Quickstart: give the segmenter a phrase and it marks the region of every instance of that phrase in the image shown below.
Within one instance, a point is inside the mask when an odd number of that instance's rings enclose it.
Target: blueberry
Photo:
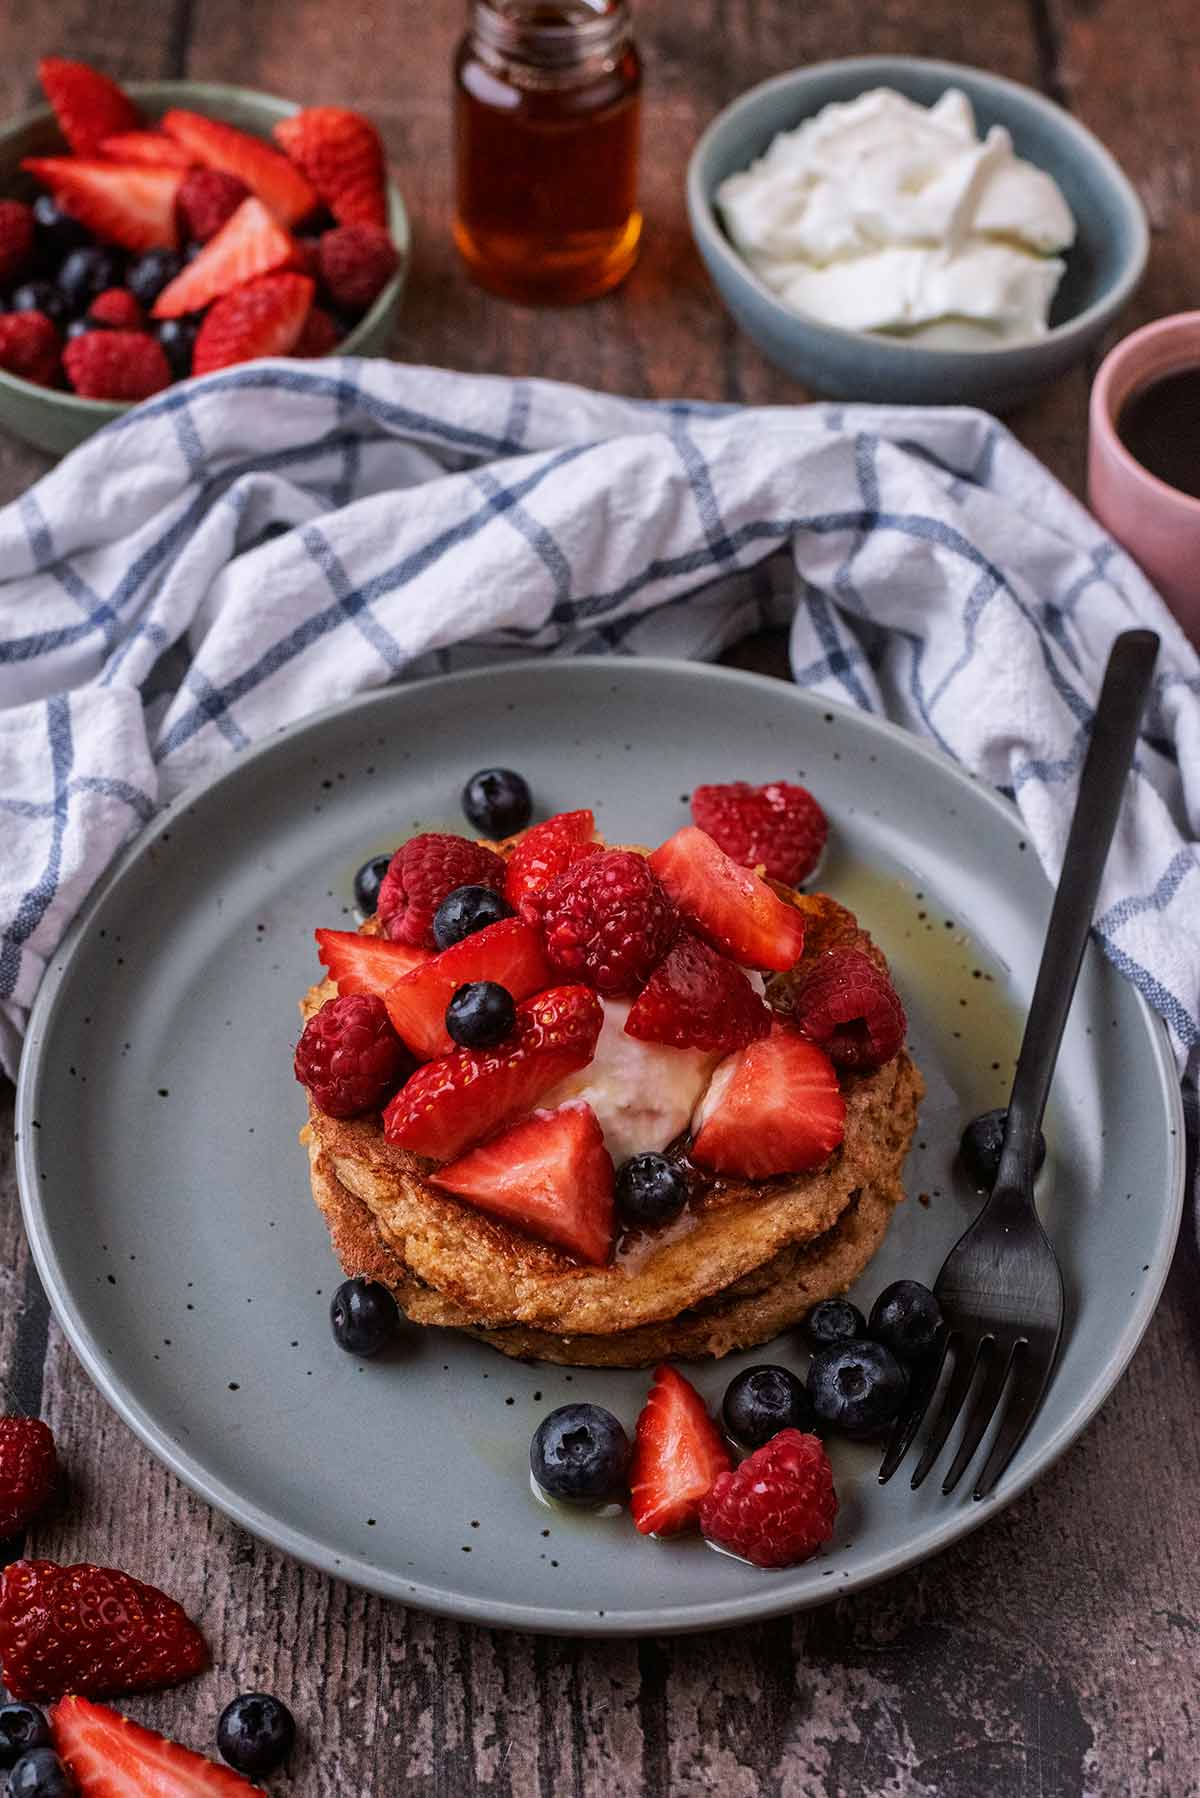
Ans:
[[[817,1421],[849,1436],[864,1437],[878,1434],[891,1424],[905,1402],[909,1387],[908,1373],[889,1348],[880,1343],[866,1340],[848,1344],[842,1343],[822,1349],[814,1355],[808,1371],[807,1389]]]
[[[7,1789],[8,1798],[75,1798],[78,1788],[73,1778],[52,1747],[40,1746],[21,1756],[9,1773]]]
[[[448,894],[436,911],[433,922],[433,935],[438,950],[445,950],[472,934],[496,922],[514,915],[513,910],[501,895],[484,886],[468,885],[456,888]]]
[[[202,252],[206,246],[202,241],[194,240],[186,244],[183,253],[183,259],[186,265],[192,263]]]
[[[943,1317],[935,1294],[921,1282],[900,1279],[886,1287],[876,1300],[869,1317],[868,1330],[872,1339],[883,1344],[903,1361],[921,1360],[940,1344],[943,1331]]]
[[[334,1293],[330,1309],[331,1326],[335,1340],[346,1352],[362,1357],[373,1356],[386,1346],[396,1334],[399,1326],[399,1311],[395,1299],[385,1286],[358,1277],[343,1282]]]
[[[544,1418],[531,1440],[530,1463],[534,1479],[549,1496],[565,1500],[596,1501],[616,1496],[624,1487],[631,1447],[622,1425],[612,1413],[593,1403],[576,1403],[557,1408]]]
[[[999,1108],[979,1115],[966,1125],[960,1141],[960,1155],[967,1172],[975,1185],[990,1192],[998,1174],[1007,1120],[1007,1109]],[[1046,1157],[1046,1141],[1039,1130],[1035,1152],[1034,1173],[1041,1169]]]
[[[144,309],[149,310],[162,291],[180,272],[183,266],[183,259],[177,252],[167,249],[158,249],[147,252],[131,264],[126,274],[126,285]]]
[[[622,1164],[617,1174],[615,1192],[617,1209],[622,1222],[633,1228],[652,1228],[666,1224],[678,1216],[687,1202],[688,1188],[686,1176],[680,1167],[661,1154],[648,1152],[634,1156]]]
[[[392,858],[390,854],[372,857],[360,867],[354,876],[354,893],[356,904],[364,916],[374,915],[377,907],[379,890]]]
[[[10,300],[11,311],[18,312],[36,310],[42,312],[56,324],[62,325],[69,315],[70,309],[66,300],[56,286],[46,281],[26,282],[15,289]]]
[[[237,1771],[252,1776],[267,1775],[281,1765],[290,1753],[295,1739],[295,1721],[284,1702],[269,1694],[255,1692],[238,1695],[222,1710],[217,1729],[217,1746],[224,1760]]]
[[[462,793],[462,808],[469,822],[490,838],[501,839],[522,830],[528,825],[532,812],[532,798],[528,784],[520,774],[505,768],[492,768],[478,771],[467,781]]]
[[[803,1323],[804,1334],[813,1351],[863,1338],[866,1333],[866,1321],[862,1312],[848,1300],[841,1298],[822,1300],[810,1310]]]
[[[86,311],[92,300],[102,292],[119,284],[121,265],[116,253],[97,245],[92,245],[74,250],[63,260],[56,277],[56,284],[69,311],[74,315]]]
[[[185,378],[191,373],[193,349],[198,331],[198,322],[193,316],[182,316],[161,321],[156,327],[155,333],[165,353],[173,375],[177,378]]]
[[[466,1048],[486,1048],[494,1046],[510,1035],[516,1023],[516,1007],[511,994],[501,984],[485,980],[462,985],[454,992],[446,1011],[446,1028],[453,1041]]]
[[[90,332],[107,328],[102,322],[83,317],[71,320],[65,328],[64,336],[67,341],[71,341]]]
[[[723,1399],[722,1419],[726,1432],[741,1446],[752,1451],[762,1446],[782,1429],[789,1428],[810,1432],[814,1423],[813,1407],[803,1382],[783,1366],[764,1364],[743,1371],[730,1382]]]
[[[33,208],[38,237],[45,248],[61,257],[73,249],[88,244],[91,240],[91,234],[84,225],[59,207],[49,194],[42,194],[34,201]]]
[[[10,1767],[17,1758],[32,1749],[52,1745],[52,1735],[47,1719],[39,1708],[26,1703],[10,1702],[0,1706],[0,1768]]]

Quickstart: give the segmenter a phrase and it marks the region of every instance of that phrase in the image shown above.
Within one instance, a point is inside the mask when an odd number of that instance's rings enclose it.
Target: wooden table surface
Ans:
[[[593,1646],[462,1628],[387,1604],[298,1567],[213,1513],[152,1460],[91,1389],[49,1314],[22,1240],[11,1160],[11,1095],[3,1096],[0,1135],[0,1372],[12,1401],[48,1417],[70,1463],[71,1503],[26,1545],[39,1555],[120,1563],[169,1589],[204,1623],[218,1670],[176,1692],[129,1704],[131,1713],[206,1748],[220,1704],[240,1688],[272,1688],[292,1702],[306,1740],[290,1774],[271,1785],[298,1798],[394,1798],[398,1794],[627,1798],[711,1792],[734,1798],[921,1794],[921,1798],[1200,1794],[1200,1560],[1195,1549],[1200,1481],[1200,1315],[1194,1250],[1181,1246],[1164,1301],[1133,1366],[1092,1428],[1039,1485],[973,1537],[918,1570],[811,1614],[729,1634]],[[738,91],[783,68],[841,54],[906,51],[981,64],[1051,93],[1100,133],[1138,185],[1155,230],[1149,278],[1124,325],[1200,303],[1200,27],[1195,0],[884,0],[640,0],[639,27],[647,65],[644,259],[621,292],[581,311],[529,312],[470,288],[452,253],[447,73],[463,0],[17,0],[0,10],[0,114],[33,103],[38,53],[79,54],[126,78],[186,75],[363,107],[382,125],[414,218],[416,259],[395,354],[456,368],[534,373],[636,394],[776,402],[805,397],[742,339],[714,300],[690,244],[680,192],[685,159],[703,124]],[[1088,370],[1081,370],[1013,422],[1021,436],[1073,490],[1081,490]],[[16,495],[47,466],[34,452],[0,443],[0,500]]]

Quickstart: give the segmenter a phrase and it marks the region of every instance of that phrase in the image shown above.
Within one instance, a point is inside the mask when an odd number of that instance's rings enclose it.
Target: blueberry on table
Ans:
[[[438,950],[444,950],[487,926],[514,915],[513,909],[502,896],[486,886],[467,885],[453,889],[441,903],[434,915],[432,932]]]
[[[521,775],[512,770],[501,768],[491,768],[477,771],[465,784],[462,795],[462,808],[469,822],[486,836],[495,839],[502,839],[522,830],[528,825],[532,812],[532,797],[528,784]]]
[[[148,311],[163,290],[182,270],[183,258],[177,252],[167,249],[157,249],[147,252],[130,265],[126,275],[126,285],[142,307]]]
[[[453,1041],[466,1048],[488,1048],[498,1044],[511,1034],[516,1024],[516,1005],[509,991],[498,983],[487,980],[463,984],[453,994],[446,1011],[446,1029]]]
[[[13,291],[10,302],[10,309],[15,312],[36,310],[41,312],[55,324],[62,325],[69,315],[70,308],[65,297],[54,284],[46,281],[25,282]]]
[[[866,1320],[862,1312],[848,1300],[841,1298],[822,1300],[810,1310],[803,1322],[803,1332],[811,1348],[815,1351],[835,1345],[854,1341],[866,1335]]]
[[[121,264],[116,254],[96,244],[74,250],[65,258],[56,276],[56,284],[69,311],[74,314],[83,312],[100,293],[120,284]]]
[[[616,1176],[615,1197],[618,1214],[623,1224],[636,1228],[654,1228],[674,1220],[682,1211],[688,1199],[687,1179],[682,1169],[662,1154],[647,1152],[632,1157],[621,1166]]]
[[[399,1309],[391,1292],[384,1285],[354,1277],[342,1283],[333,1294],[330,1310],[331,1325],[335,1341],[347,1352],[362,1357],[370,1357],[381,1351],[395,1336],[399,1327]]]
[[[576,1403],[557,1408],[544,1418],[531,1440],[530,1465],[534,1480],[549,1496],[569,1501],[595,1502],[616,1496],[623,1490],[631,1451],[629,1441],[619,1420],[609,1411],[592,1403]]]
[[[761,1447],[785,1427],[811,1432],[815,1420],[812,1404],[803,1382],[787,1368],[778,1365],[764,1364],[743,1371],[732,1380],[726,1390],[722,1406],[722,1421],[727,1434],[742,1447],[751,1450]]]
[[[873,1305],[868,1322],[868,1333],[872,1339],[883,1344],[903,1361],[916,1361],[924,1358],[941,1344],[945,1323],[937,1298],[929,1288],[915,1280],[900,1280],[892,1283],[881,1292]]]
[[[70,214],[61,209],[49,194],[40,194],[34,202],[33,208],[38,240],[46,250],[61,257],[73,249],[88,244],[91,240],[91,235],[87,228]]]
[[[908,1396],[909,1382],[908,1373],[889,1348],[878,1342],[866,1340],[839,1344],[817,1351],[810,1364],[806,1387],[818,1423],[852,1437],[867,1437],[880,1433],[894,1421]]]
[[[52,1745],[52,1735],[48,1721],[42,1711],[33,1705],[21,1702],[10,1702],[0,1706],[0,1769],[11,1767],[15,1760],[32,1749]]]
[[[373,916],[377,907],[379,890],[392,858],[390,854],[382,854],[371,858],[358,869],[354,878],[354,893],[356,904],[364,916]]]
[[[9,1798],[76,1798],[78,1788],[75,1781],[52,1747],[40,1745],[20,1757],[10,1771],[6,1790]]]
[[[290,1710],[280,1699],[269,1694],[254,1692],[238,1695],[224,1709],[218,1722],[217,1743],[220,1754],[236,1771],[253,1777],[270,1773],[284,1762],[292,1749],[295,1738],[295,1722]]]
[[[978,1115],[966,1125],[960,1141],[960,1155],[967,1172],[975,1185],[990,1192],[998,1174],[1007,1120],[1007,1109],[1001,1108]],[[1046,1141],[1039,1130],[1035,1152],[1034,1173],[1041,1169],[1046,1157]]]

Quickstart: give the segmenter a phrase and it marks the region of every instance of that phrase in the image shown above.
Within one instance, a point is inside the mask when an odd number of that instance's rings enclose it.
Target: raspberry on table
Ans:
[[[542,918],[548,956],[565,977],[581,980],[606,994],[637,992],[673,943],[680,926],[679,914],[642,855],[626,850],[606,850],[567,869],[556,878],[545,895]]]
[[[485,845],[452,834],[430,832],[413,837],[396,852],[380,886],[376,913],[389,939],[431,949],[436,947],[433,931],[433,918],[443,900],[459,886],[484,886],[503,894],[507,869],[501,857]]]
[[[296,1078],[308,1089],[317,1108],[330,1117],[349,1118],[380,1108],[393,1095],[416,1064],[391,1025],[383,1000],[372,994],[350,994],[331,999],[308,1021],[296,1049],[294,1067]]]
[[[58,1485],[59,1470],[54,1437],[48,1426],[40,1420],[19,1416],[0,1416],[0,1540],[13,1536],[30,1522],[52,1498]]]
[[[793,1022],[808,1039],[822,1048],[839,1068],[854,1072],[869,1072],[883,1066],[897,1054],[905,1039],[907,1024],[904,1008],[886,972],[857,948],[835,948],[819,956],[796,983],[791,1013]]]
[[[832,1538],[838,1506],[829,1459],[818,1437],[787,1427],[729,1472],[719,1474],[700,1508],[700,1527],[707,1540],[762,1568],[790,1567],[808,1559]]]
[[[809,876],[817,865],[828,835],[828,822],[821,807],[805,787],[779,781],[756,787],[744,782],[697,786],[690,801],[694,820],[734,861],[749,868],[763,867],[767,876],[792,887]]]

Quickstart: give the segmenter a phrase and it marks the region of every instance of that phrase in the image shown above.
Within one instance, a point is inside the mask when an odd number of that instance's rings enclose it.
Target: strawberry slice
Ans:
[[[214,303],[202,323],[193,349],[193,374],[200,375],[260,357],[289,355],[299,338],[310,309],[315,284],[309,277],[288,272],[266,274],[232,291]]]
[[[154,304],[153,315],[158,318],[176,317],[200,309],[250,279],[283,266],[293,260],[295,242],[260,201],[252,196],[246,199],[192,261],[162,290]]]
[[[83,1564],[66,1566],[47,1561],[17,1560],[0,1573],[0,1658],[4,1682],[13,1698],[46,1700],[75,1691],[93,1697],[152,1689],[177,1682],[201,1671],[209,1661],[205,1640],[179,1604],[163,1592],[115,1568]]]
[[[182,170],[113,163],[76,157],[23,158],[21,167],[50,189],[56,201],[99,238],[136,252],[162,247],[174,248],[177,241],[176,198],[184,177]]]
[[[518,1004],[516,1028],[506,1042],[491,1050],[463,1050],[421,1066],[384,1110],[384,1132],[389,1143],[441,1161],[451,1161],[472,1145],[531,1110],[558,1081],[586,1066],[593,1057],[604,1016],[597,996],[587,987],[572,986],[551,989]]]
[[[162,132],[149,130],[132,130],[105,137],[98,147],[101,155],[115,162],[188,170],[195,165],[191,154]]]
[[[527,829],[519,838],[508,860],[505,887],[505,898],[526,922],[536,924],[541,922],[541,897],[556,877],[577,862],[599,852],[603,845],[596,837],[594,813],[584,809],[556,815]]]
[[[446,1009],[457,988],[468,983],[489,980],[503,986],[517,1002],[552,986],[557,978],[548,961],[539,934],[519,919],[506,918],[470,935],[447,950],[428,959],[399,979],[384,997],[393,1027],[416,1056],[425,1061],[455,1053],[456,1047],[445,1026]]]
[[[701,1505],[719,1475],[732,1467],[729,1453],[698,1392],[674,1369],[664,1363],[656,1368],[648,1399],[638,1419],[630,1476],[632,1517],[638,1532],[660,1536],[674,1535],[698,1526]]]
[[[719,1065],[693,1119],[692,1160],[703,1167],[752,1179],[808,1171],[824,1164],[840,1144],[844,1135],[845,1103],[834,1067],[825,1053],[784,1026],[777,1025],[770,1036],[732,1055]]]
[[[431,959],[431,952],[380,937],[363,935],[359,932],[318,928],[315,932],[320,960],[338,986],[339,995],[370,993],[384,999],[392,987],[414,969]]]
[[[758,969],[787,970],[795,964],[803,948],[804,928],[801,913],[778,897],[761,879],[732,860],[706,833],[691,825],[678,831],[649,857],[651,868],[686,919],[707,943],[738,962]]]
[[[56,1750],[70,1768],[83,1798],[246,1798],[246,1794],[261,1794],[263,1790],[232,1770],[179,1745],[104,1706],[71,1695],[54,1706],[50,1717]]]
[[[318,195],[304,174],[283,154],[264,141],[223,122],[187,110],[170,109],[161,120],[161,128],[193,156],[198,163],[238,176],[285,226],[297,223],[318,206]]]
[[[375,125],[355,111],[331,106],[306,108],[273,126],[273,136],[284,151],[301,168],[339,223],[387,225],[384,147]]]
[[[116,82],[80,61],[56,57],[44,57],[38,63],[39,78],[67,142],[76,154],[85,157],[94,156],[106,137],[137,129],[141,121],[137,108]]]
[[[770,1034],[771,1013],[740,968],[687,932],[681,935],[638,996],[624,1026],[626,1034],[645,1041],[729,1053]]]
[[[539,1111],[432,1176],[432,1185],[469,1201],[474,1206],[590,1264],[603,1265],[610,1258],[614,1229],[614,1167],[594,1112],[585,1102],[573,1102],[553,1111]]]

